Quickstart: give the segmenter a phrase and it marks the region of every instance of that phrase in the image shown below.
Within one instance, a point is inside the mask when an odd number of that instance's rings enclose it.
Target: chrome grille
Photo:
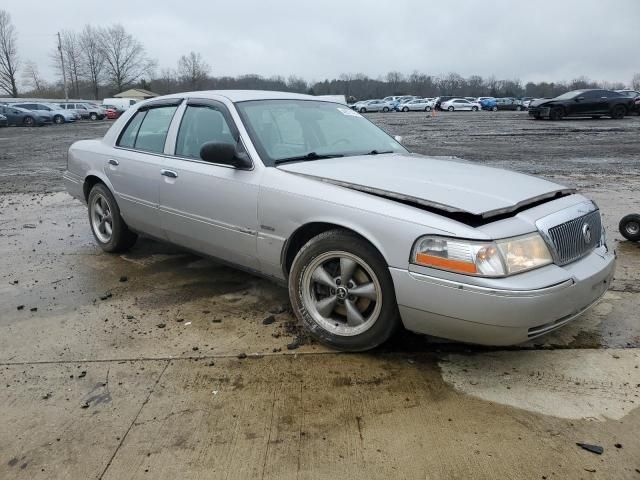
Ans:
[[[555,252],[554,258],[558,264],[563,265],[576,260],[585,255],[599,245],[601,237],[601,220],[599,211],[595,210],[587,214],[548,229],[548,236],[552,243],[552,247]],[[585,235],[588,228],[589,234]]]

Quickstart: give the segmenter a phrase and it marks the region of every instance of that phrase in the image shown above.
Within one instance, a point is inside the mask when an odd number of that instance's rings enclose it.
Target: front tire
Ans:
[[[558,107],[554,108],[552,108],[549,115],[549,119],[553,121],[561,120],[564,116],[564,112],[562,108]]]
[[[387,107],[383,107],[382,111],[386,113],[387,112],[389,112],[389,108]]]
[[[628,240],[633,241],[640,241],[640,215],[636,214],[630,214],[622,218],[619,224],[619,230],[622,235]]]
[[[35,122],[34,118],[30,116],[28,116],[24,118],[23,123],[25,126],[30,127],[34,126]]]
[[[491,109],[493,112],[494,110],[494,112],[498,110],[498,107],[497,106],[493,106]]]
[[[367,112],[366,108],[362,107],[363,108],[360,108],[359,112],[361,113],[365,113]]]
[[[294,313],[316,339],[333,348],[345,351],[362,351],[371,349],[387,341],[400,324],[393,283],[385,260],[370,243],[353,233],[342,230],[330,230],[315,237],[302,247],[294,259],[289,277],[289,291]]]
[[[403,107],[402,110],[404,112],[408,112],[409,110],[409,108],[407,107]]]
[[[63,116],[61,115],[55,115],[53,119],[54,123],[57,124],[63,124],[65,121]]]
[[[450,106],[449,108],[448,106],[448,111],[451,112],[452,112],[456,109],[452,106]]]
[[[103,183],[98,183],[91,190],[88,197],[88,206],[89,220],[92,232],[97,243],[104,251],[112,253],[126,251],[134,245],[137,239],[137,235],[130,231],[120,214],[119,208],[115,199],[109,189]]]
[[[425,109],[426,112],[429,112],[433,109],[429,106],[426,106]]]
[[[626,108],[622,105],[616,105],[612,108],[611,113],[611,118],[616,119],[623,119],[626,113]]]

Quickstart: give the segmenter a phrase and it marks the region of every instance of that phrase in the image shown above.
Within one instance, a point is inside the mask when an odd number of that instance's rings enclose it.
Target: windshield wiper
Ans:
[[[318,154],[315,152],[311,152],[305,155],[289,157],[275,160],[274,164],[276,165],[289,162],[300,161],[309,161],[321,159],[335,158],[344,157],[344,154],[328,154],[324,155],[322,154]]]
[[[375,155],[384,154],[395,153],[392,151],[380,151],[373,149],[375,150],[373,150],[366,154],[364,155]]]

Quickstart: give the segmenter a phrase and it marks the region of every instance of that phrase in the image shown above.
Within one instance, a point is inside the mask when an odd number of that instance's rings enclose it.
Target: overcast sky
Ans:
[[[52,1],[30,0],[12,1],[0,0],[0,8],[8,10],[18,31],[19,54],[22,60],[34,60],[49,80],[55,75],[48,55],[55,46],[55,32],[67,29],[80,30],[84,24],[103,25],[120,23],[144,44],[149,55],[158,61],[159,68],[174,67],[180,55],[192,50],[201,53],[212,68],[211,74],[215,76],[255,73],[262,75],[298,75],[309,81],[335,77],[342,73],[363,73],[375,77],[395,69],[408,74],[415,70],[433,75],[456,72],[466,76],[473,74],[528,80],[569,80],[584,74],[592,79],[629,82],[633,74],[640,70],[640,0],[441,0],[437,1],[417,0],[236,0],[232,1],[198,0],[127,0],[56,0]]]

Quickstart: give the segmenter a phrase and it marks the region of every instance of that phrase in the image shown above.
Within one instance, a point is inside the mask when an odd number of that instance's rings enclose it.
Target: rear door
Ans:
[[[209,142],[232,143],[238,149],[243,150],[238,131],[226,106],[214,100],[202,99],[191,99],[180,109],[185,111],[174,123],[167,149],[172,154],[165,158],[164,171],[160,188],[160,213],[166,236],[170,241],[194,250],[253,269],[258,269],[257,258],[257,206],[259,171],[238,169],[229,165],[206,162],[200,158],[200,150],[203,144]]]
[[[120,134],[115,147],[109,156],[105,158],[105,172],[113,186],[123,217],[130,227],[159,238],[164,238],[159,212],[159,188],[162,178],[161,173],[164,163],[164,151],[168,130],[181,98],[149,104],[137,111]]]

